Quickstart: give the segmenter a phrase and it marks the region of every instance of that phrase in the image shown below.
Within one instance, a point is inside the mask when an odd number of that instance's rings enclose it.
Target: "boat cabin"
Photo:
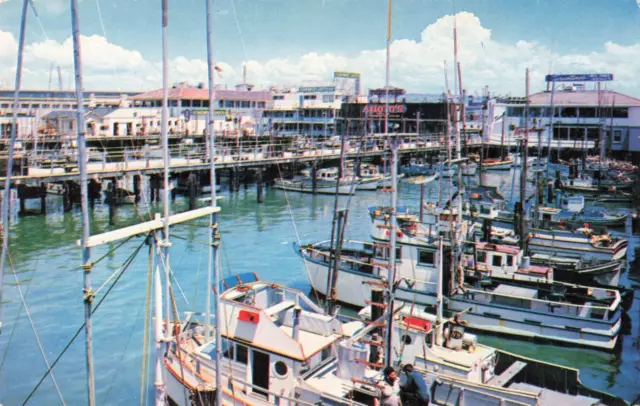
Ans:
[[[550,207],[538,207],[538,219],[544,222],[557,222],[561,221],[560,217],[561,209]]]
[[[583,211],[585,207],[585,200],[583,195],[566,194],[559,199],[560,203],[560,208],[568,212],[577,213]]]
[[[518,247],[488,243],[476,243],[476,259],[474,262],[474,254],[472,248],[467,248],[463,257],[463,263],[466,270],[467,274],[474,274],[477,272],[491,276],[522,280],[536,280],[553,281],[553,268],[549,267],[530,265],[530,257],[523,257],[523,253]]]
[[[222,340],[222,356],[221,363],[229,388],[255,398],[273,403],[279,394],[291,395],[297,378],[309,370],[317,367],[330,358],[337,350],[336,343],[364,326],[361,322],[343,323],[325,313],[300,291],[272,283],[260,281],[250,273],[226,278],[220,289],[229,288],[220,295],[220,313],[225,319],[220,325]],[[206,342],[199,328],[190,328],[190,319],[185,324],[184,333],[190,333],[187,345],[197,346],[191,352],[191,361],[184,364],[194,366],[197,375],[212,384],[216,381],[212,362],[215,358],[216,340]],[[176,372],[181,373],[177,363]]]

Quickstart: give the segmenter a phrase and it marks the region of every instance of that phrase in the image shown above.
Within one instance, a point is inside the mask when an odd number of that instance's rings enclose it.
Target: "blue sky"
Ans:
[[[378,66],[378,52],[385,46],[386,0],[233,0],[216,0],[215,5],[215,52],[217,60],[228,65],[227,74],[220,81],[237,81],[242,62],[250,60],[256,63],[254,80],[266,85],[269,79],[265,75],[272,73],[274,83],[330,79],[331,64],[352,68]],[[522,62],[543,75],[550,62],[560,68],[593,71],[618,68],[627,53],[630,59],[640,54],[640,9],[634,0],[456,0],[455,12],[469,12],[457,20],[460,31],[468,29],[468,42],[461,41],[461,62],[469,77],[469,85],[480,87],[484,84],[476,81],[473,70],[505,69],[512,65],[512,77],[523,76]],[[157,63],[161,60],[160,23],[160,0],[80,0],[81,32],[85,35],[107,36],[108,43],[128,51],[137,51],[147,65],[132,71],[123,60],[116,68],[113,79],[126,70],[128,77],[119,81],[152,88],[157,75]],[[450,30],[441,30],[427,42],[420,42],[427,26],[446,25],[445,16],[454,14],[454,5],[451,0],[395,0],[393,4],[393,40],[422,43],[423,48],[409,47],[392,67],[392,82],[420,91],[434,91],[443,86],[436,78],[436,69],[426,60],[414,67],[407,66],[413,59],[452,59],[452,44],[446,44],[451,50],[447,56],[441,44],[451,41]],[[203,79],[200,64],[205,58],[204,9],[205,0],[170,0],[169,45],[171,58],[182,58],[183,65],[172,76],[193,80]],[[70,36],[69,0],[36,0],[42,24],[49,38],[61,44]],[[0,0],[0,30],[17,38],[21,0]],[[98,67],[88,69],[89,83],[112,87],[116,81],[108,80],[108,73]],[[45,38],[34,16],[30,12],[27,44],[42,43]],[[623,68],[620,84],[639,92],[640,85],[627,68]],[[33,77],[25,76],[25,85],[42,83],[42,72],[35,74],[36,69],[48,71],[33,60]],[[535,45],[528,56],[522,49],[502,61],[502,53],[510,53],[519,41]],[[376,72],[365,72],[365,85],[378,86],[382,77]],[[509,78],[509,83],[486,83],[503,91],[514,84]],[[315,51],[321,57],[310,62],[299,59]],[[465,46],[474,47],[475,54],[462,55]],[[614,57],[605,48],[606,43],[615,44]],[[363,51],[375,51],[368,65]],[[97,6],[101,8],[105,29],[103,33]],[[39,62],[52,62],[50,54],[47,58],[38,57]],[[3,80],[13,82],[10,75],[0,73]],[[135,74],[145,77],[136,84]],[[490,57],[492,62],[477,62]],[[429,54],[434,46],[440,51]],[[286,68],[277,64],[288,61]],[[473,38],[480,38],[480,48]],[[67,62],[60,64],[67,70]]]

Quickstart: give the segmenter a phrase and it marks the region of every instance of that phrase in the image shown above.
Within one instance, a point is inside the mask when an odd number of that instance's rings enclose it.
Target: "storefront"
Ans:
[[[445,131],[447,118],[446,109],[446,103],[425,103],[395,102],[388,105],[389,111],[388,119],[389,133],[402,133],[426,135],[426,134],[441,133]],[[343,103],[337,121],[337,129],[340,134],[346,134],[348,128],[348,134],[360,134],[366,128],[368,133],[384,133],[384,128],[386,107],[385,103]]]

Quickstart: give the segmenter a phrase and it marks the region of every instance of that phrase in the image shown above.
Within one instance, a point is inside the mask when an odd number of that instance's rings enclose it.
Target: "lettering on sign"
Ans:
[[[363,113],[367,113],[373,115],[385,115],[386,106],[383,104],[370,104],[364,107]],[[407,109],[406,105],[402,104],[397,104],[391,105],[390,103],[389,108],[389,114],[402,114],[406,113]]]

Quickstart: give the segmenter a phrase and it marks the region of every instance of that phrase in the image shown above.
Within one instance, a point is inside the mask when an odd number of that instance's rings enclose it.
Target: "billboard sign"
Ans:
[[[545,82],[598,82],[613,81],[613,74],[606,73],[604,74],[562,74],[546,75]]]

